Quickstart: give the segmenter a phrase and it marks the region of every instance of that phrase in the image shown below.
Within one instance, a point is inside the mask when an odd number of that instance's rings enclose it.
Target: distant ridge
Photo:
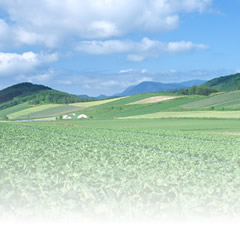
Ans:
[[[0,91],[0,104],[5,102],[10,101],[16,97],[22,97],[31,95],[34,93],[44,90],[51,90],[51,88],[41,85],[34,84],[26,82],[24,83],[20,83],[6,88]]]
[[[229,91],[238,90],[240,81],[240,73],[235,74],[226,76],[219,77],[211,80],[203,84],[203,85],[214,88],[220,91]]]
[[[31,105],[44,104],[52,103],[61,104],[65,104],[78,102],[89,101],[89,99],[83,98],[78,97],[64,92],[58,91],[43,85],[39,85],[25,82],[26,83],[22,83],[11,86],[0,91],[0,110],[20,104],[26,103]]]
[[[109,98],[108,96],[104,95],[100,95],[96,97],[92,97],[84,94],[82,95],[75,95],[82,98],[85,98],[91,100],[101,100]]]
[[[173,90],[177,90],[181,88],[188,88],[194,85],[200,85],[206,82],[202,80],[190,80],[192,81],[188,81],[179,83],[168,83],[154,82],[146,81],[141,83],[137,85],[128,87],[126,90],[121,93],[115,95],[122,96],[130,96],[138,94],[153,92],[168,91]]]

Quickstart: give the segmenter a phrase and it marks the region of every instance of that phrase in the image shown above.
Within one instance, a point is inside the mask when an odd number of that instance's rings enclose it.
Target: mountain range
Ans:
[[[181,88],[183,88],[185,89],[195,85],[201,85],[207,81],[199,80],[192,80],[190,81],[183,82],[177,83],[166,83],[147,81],[141,82],[140,84],[128,87],[126,90],[121,93],[115,94],[117,96],[121,96],[119,97],[126,96],[130,96],[138,94],[146,93],[151,92],[159,92],[164,91],[177,90]]]

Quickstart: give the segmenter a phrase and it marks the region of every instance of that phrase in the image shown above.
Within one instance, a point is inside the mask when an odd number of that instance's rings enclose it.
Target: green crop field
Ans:
[[[237,109],[236,108],[240,109],[239,105],[240,103],[240,91],[234,91],[232,92],[231,92],[219,94],[215,96],[204,99],[194,102],[186,104],[181,107],[184,109],[199,109],[214,108],[218,109],[229,108]]]
[[[129,97],[131,100],[127,98],[114,102],[93,107],[81,110],[81,112],[95,119],[110,119],[122,117],[135,116],[141,115],[145,114],[156,113],[160,111],[181,111],[182,105],[196,101],[206,98],[201,96],[186,96],[179,98],[174,99],[156,103],[145,104],[127,105],[125,104],[133,102],[137,99],[143,99],[154,96],[160,96],[162,95],[146,94],[142,94],[138,96]]]
[[[9,115],[23,110],[31,108],[33,106],[30,106],[26,104],[20,104],[15,106],[14,106],[0,111],[0,119],[5,119]]]
[[[22,115],[18,115],[17,119],[31,119],[44,118],[58,116],[60,115],[69,113],[74,111],[78,111],[83,108],[75,106],[70,105],[66,105],[62,104],[63,105],[60,105],[53,107],[52,106],[41,111],[39,107],[37,112],[33,111],[31,112],[29,108],[28,114]]]
[[[155,218],[165,218],[173,216],[217,216],[222,215],[239,216],[240,212],[240,191],[239,193],[240,171],[239,153],[240,149],[240,127],[239,120],[170,119],[131,120],[101,120],[65,121],[30,123],[0,122],[0,209],[1,215],[33,216],[38,214],[48,216],[79,214],[83,216],[89,216],[113,218],[117,217],[136,218],[141,216]]]
[[[107,107],[118,106],[122,106],[131,103],[148,98],[158,96],[176,96],[176,94],[173,94],[165,92],[153,92],[155,93],[150,93],[140,94],[132,96],[125,97],[121,98],[116,101],[109,102],[95,107]]]
[[[17,119],[23,116],[27,116],[34,113],[49,109],[54,108],[62,105],[58,104],[44,104],[46,105],[42,105],[34,106],[30,108],[25,109],[20,111],[17,111],[8,115],[9,119]]]
[[[125,117],[125,119],[129,119],[133,118],[134,119],[138,119],[143,118],[143,119],[162,118],[208,118],[227,119],[240,119],[240,111],[184,111],[179,111],[177,112],[160,112],[151,114],[139,115],[140,116]]]
[[[100,105],[109,103],[117,101],[124,98],[124,97],[120,98],[116,98],[104,100],[93,101],[87,102],[82,102],[70,104],[73,106],[82,107],[91,107]]]

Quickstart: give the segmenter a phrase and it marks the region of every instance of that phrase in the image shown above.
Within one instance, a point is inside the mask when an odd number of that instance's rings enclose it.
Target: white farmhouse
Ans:
[[[72,117],[68,115],[64,115],[62,119],[65,119],[63,120],[68,119],[72,119]]]
[[[88,117],[88,116],[84,114],[80,114],[78,117],[78,119],[87,119]]]

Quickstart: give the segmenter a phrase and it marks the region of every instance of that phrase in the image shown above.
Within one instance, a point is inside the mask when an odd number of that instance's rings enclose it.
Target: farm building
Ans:
[[[88,117],[88,116],[84,114],[81,114],[76,118],[81,119],[87,119]]]
[[[63,120],[68,119],[72,119],[72,117],[68,115],[64,115],[62,119],[65,119]]]

